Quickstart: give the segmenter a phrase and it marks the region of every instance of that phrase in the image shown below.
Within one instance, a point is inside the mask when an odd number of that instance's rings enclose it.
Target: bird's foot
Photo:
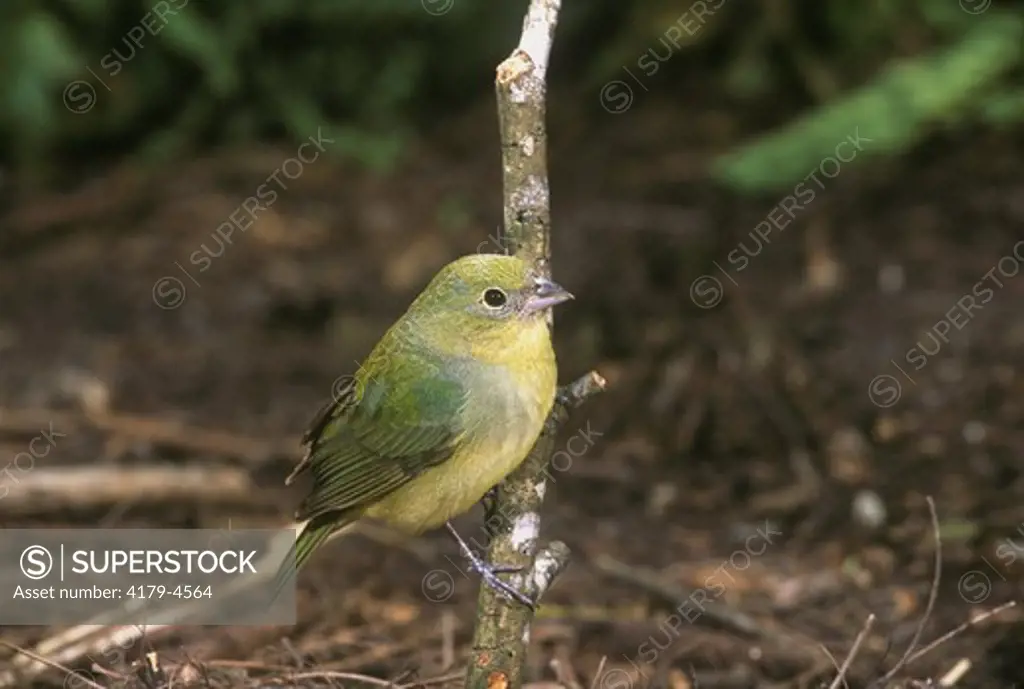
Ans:
[[[465,543],[450,523],[446,523],[446,528],[459,545],[461,553],[469,562],[469,570],[477,572],[485,583],[493,589],[502,593],[507,597],[528,607],[532,610],[536,610],[536,604],[525,594],[506,582],[498,578],[497,574],[522,572],[524,568],[519,566],[503,565],[491,565],[487,563]]]
[[[523,567],[505,566],[490,566],[474,554],[474,558],[471,562],[470,568],[481,576],[482,580],[493,589],[502,593],[507,597],[524,605],[532,610],[536,610],[536,605],[527,595],[510,584],[498,578],[496,574],[505,573],[515,573],[523,571]]]

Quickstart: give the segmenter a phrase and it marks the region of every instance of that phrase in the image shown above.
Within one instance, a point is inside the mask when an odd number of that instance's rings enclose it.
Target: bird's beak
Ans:
[[[536,278],[534,292],[528,298],[524,306],[524,312],[529,314],[542,311],[574,298],[572,294],[556,283],[546,278]]]

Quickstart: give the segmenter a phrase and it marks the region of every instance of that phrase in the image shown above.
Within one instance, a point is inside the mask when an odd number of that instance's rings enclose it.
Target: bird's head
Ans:
[[[540,327],[547,338],[545,313],[554,306],[573,298],[567,290],[539,273],[533,266],[518,257],[492,254],[476,254],[460,258],[442,268],[411,306],[408,313],[411,327],[422,327],[434,340],[447,341],[455,349],[471,348],[475,354],[481,349],[510,348],[523,336],[538,333]]]

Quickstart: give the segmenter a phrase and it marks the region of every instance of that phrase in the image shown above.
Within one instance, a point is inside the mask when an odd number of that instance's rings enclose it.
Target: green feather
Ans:
[[[538,289],[537,274],[524,262],[512,256],[478,255],[460,259],[443,268],[375,347],[351,381],[333,400],[319,411],[302,440],[307,452],[286,483],[307,472],[312,477],[312,489],[297,511],[296,519],[309,520],[295,545],[295,572],[336,530],[366,515],[412,535],[433,527],[466,510],[524,459],[553,403],[556,375],[554,355],[544,313],[525,308]],[[488,304],[484,293],[496,289],[507,297],[502,305]]]
[[[409,352],[403,357],[395,357],[388,347],[390,340],[385,336],[353,381],[341,391],[337,400],[319,414],[307,436],[308,450],[306,458],[293,475],[308,469],[313,476],[313,489],[295,514],[298,520],[312,519],[329,513],[359,508],[397,489],[430,467],[439,465],[451,457],[459,437],[458,413],[465,400],[465,392],[457,381],[438,376],[440,369],[426,361],[424,356]],[[396,381],[388,387],[382,380]]]
[[[306,562],[315,550],[326,541],[333,532],[341,528],[355,519],[346,521],[332,514],[330,519],[321,518],[312,521],[306,525],[296,541],[295,550],[295,570],[298,571]]]
[[[293,583],[296,574],[318,548],[325,543],[332,534],[354,522],[360,516],[356,514],[347,517],[339,515],[329,515],[315,519],[306,524],[289,553],[276,573],[274,581],[272,602],[277,599],[285,586]]]

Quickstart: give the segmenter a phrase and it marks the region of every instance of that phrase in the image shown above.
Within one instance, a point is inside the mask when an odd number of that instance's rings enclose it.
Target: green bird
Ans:
[[[574,297],[517,256],[479,254],[461,257],[443,268],[376,345],[354,376],[317,415],[302,440],[307,452],[285,483],[308,471],[312,476],[312,488],[295,515],[306,522],[295,544],[295,572],[333,534],[363,517],[372,518],[410,536],[445,525],[475,569],[489,585],[530,606],[530,599],[494,575],[509,568],[488,567],[457,534],[448,520],[472,508],[526,458],[554,404],[557,370],[546,313],[552,307]]]

